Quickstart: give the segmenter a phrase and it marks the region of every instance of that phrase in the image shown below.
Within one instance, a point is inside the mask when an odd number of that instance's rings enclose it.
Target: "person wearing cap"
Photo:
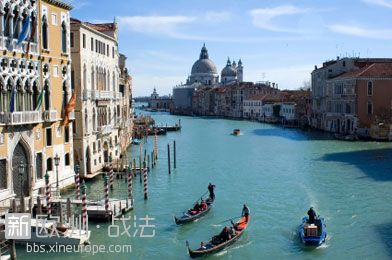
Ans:
[[[315,219],[317,215],[314,209],[312,208],[314,207],[310,207],[310,208],[307,213],[308,215],[308,220],[309,224],[311,224],[315,223]]]
[[[242,212],[242,216],[246,217],[245,218],[246,224],[248,221],[248,220],[250,212],[249,208],[245,205],[247,204],[244,204],[243,207]]]

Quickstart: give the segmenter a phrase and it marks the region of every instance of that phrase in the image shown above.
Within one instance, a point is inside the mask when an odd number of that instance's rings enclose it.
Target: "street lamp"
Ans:
[[[54,158],[56,169],[56,187],[58,196],[60,197],[59,182],[58,171],[58,167],[60,162],[60,158],[57,153],[56,156]]]
[[[20,188],[20,197],[21,209],[23,213],[24,211],[24,204],[23,187],[23,176],[25,173],[26,166],[22,161],[21,165],[20,163],[18,168],[20,180],[21,183]]]

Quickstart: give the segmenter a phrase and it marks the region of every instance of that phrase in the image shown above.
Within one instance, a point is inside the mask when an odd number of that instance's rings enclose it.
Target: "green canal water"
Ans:
[[[173,124],[180,119],[183,127],[182,131],[159,136],[159,158],[157,166],[149,175],[149,197],[147,201],[143,201],[143,190],[137,176],[134,182],[135,208],[129,216],[143,217],[147,215],[156,219],[150,223],[156,226],[154,238],[130,238],[126,235],[115,238],[108,237],[108,224],[103,223],[97,228],[96,223],[89,223],[92,233],[91,244],[132,244],[132,254],[28,254],[18,249],[19,259],[88,259],[188,259],[185,244],[187,239],[193,248],[221,230],[224,226],[223,220],[240,215],[242,204],[247,203],[251,210],[251,223],[242,238],[232,246],[207,259],[391,259],[392,255],[392,144],[373,142],[347,142],[334,140],[322,133],[306,132],[253,122],[174,116],[162,113],[153,115],[157,123]],[[303,248],[298,238],[297,228],[310,205],[326,219],[328,238],[326,244],[316,249]],[[188,208],[199,196],[205,192],[210,181],[216,184],[216,201],[211,211],[199,221],[183,226],[175,226],[172,216]],[[177,143],[177,168],[168,176],[167,157],[167,143],[172,144],[175,139]],[[88,192],[93,195],[102,193],[103,181],[100,177],[88,184]],[[126,183],[121,179],[115,181],[115,191],[109,196],[125,198]],[[234,128],[240,128],[243,134],[237,137],[230,135]],[[148,139],[147,151],[152,152],[153,139]],[[137,145],[131,154],[139,154]],[[120,232],[125,231],[120,225]]]

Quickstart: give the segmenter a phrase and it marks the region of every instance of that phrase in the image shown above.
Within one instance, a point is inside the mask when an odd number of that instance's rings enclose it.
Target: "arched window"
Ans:
[[[42,29],[41,27],[42,35],[42,48],[45,49],[49,49],[48,40],[48,27],[47,18],[45,14],[42,19]]]
[[[12,28],[11,24],[10,13],[11,11],[9,7],[9,4],[7,4],[4,9],[3,21],[4,31],[4,36],[6,37],[10,37],[11,33],[11,28]]]
[[[62,42],[62,51],[63,53],[67,53],[67,30],[65,22],[63,22],[62,25],[62,32],[61,36]]]
[[[32,103],[32,91],[31,86],[29,80],[26,80],[24,88],[24,107],[26,111],[31,111],[33,110]]]
[[[19,12],[17,8],[18,7],[16,7],[13,12],[13,38],[17,39],[19,35],[20,27],[20,23],[19,25],[20,21]]]
[[[16,85],[16,95],[15,111],[23,111],[23,100],[24,92],[21,80],[19,79],[18,78]]]
[[[83,69],[83,89],[86,90],[87,90],[87,71],[86,64],[84,64]]]
[[[66,81],[63,81],[63,104],[62,102],[64,111],[65,113],[65,108],[67,104],[68,100],[68,94]]]
[[[88,112],[86,108],[85,110],[85,127],[87,133],[88,131]]]
[[[95,90],[95,76],[94,67],[92,67],[91,70],[92,70],[91,73],[91,90]]]
[[[372,96],[373,94],[373,82],[371,81],[369,81],[367,85],[367,94],[368,96]]]
[[[12,97],[13,86],[14,84],[10,77],[7,82],[7,87],[6,85],[7,92],[6,97],[7,95],[6,100],[6,104],[5,102],[6,107],[6,111],[9,111],[10,108],[9,105],[11,101]]]
[[[4,112],[8,109],[6,109],[6,104],[5,106],[7,99],[7,92],[5,87],[4,82],[2,78],[0,78],[0,112]]]
[[[51,105],[50,104],[51,101],[50,96],[50,85],[48,80],[45,80],[44,85],[44,106],[45,110],[50,110]]]
[[[40,102],[41,104],[42,102],[42,100],[41,101],[39,100],[40,96],[40,92],[39,87],[37,83],[37,81],[36,80],[33,84],[32,90],[33,92],[32,94],[33,110],[36,110],[38,107]],[[42,97],[40,98],[42,99]]]
[[[97,131],[96,116],[96,111],[94,107],[93,112],[93,130],[96,131]]]

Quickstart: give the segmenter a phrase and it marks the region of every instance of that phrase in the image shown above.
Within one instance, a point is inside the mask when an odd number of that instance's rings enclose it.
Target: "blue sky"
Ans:
[[[75,7],[71,15],[84,21],[97,22],[113,21],[115,16],[120,26],[120,51],[128,56],[128,66],[134,79],[134,96],[150,94],[155,86],[160,94],[170,94],[173,86],[185,81],[195,60],[198,58],[203,42],[205,42],[211,59],[215,62],[219,72],[225,65],[228,57],[235,60],[242,59],[244,67],[244,81],[258,81],[267,80],[278,83],[281,89],[295,89],[302,86],[304,81],[310,80],[310,73],[314,66],[337,56],[392,57],[392,0],[316,0],[312,1],[248,0],[133,0],[69,0]]]

